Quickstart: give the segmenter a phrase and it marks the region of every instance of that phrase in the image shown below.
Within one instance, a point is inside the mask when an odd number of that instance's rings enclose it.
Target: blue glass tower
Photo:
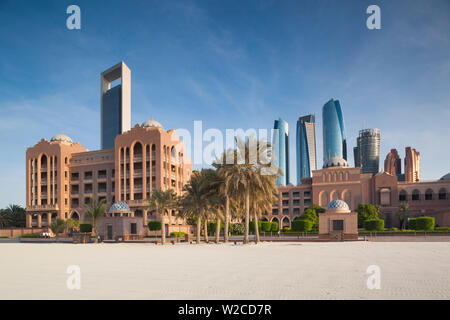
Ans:
[[[289,133],[288,123],[280,118],[274,122],[274,127],[275,131],[273,137],[273,148],[274,160],[277,166],[281,169],[283,173],[278,176],[276,181],[277,185],[287,185],[289,182],[289,145],[288,141]]]
[[[315,115],[308,115],[300,118],[297,122],[296,134],[297,160],[297,184],[300,184],[302,178],[307,178],[312,176],[311,171],[316,169],[317,164],[316,155],[316,147],[315,124]]]
[[[323,159],[324,163],[332,157],[336,156],[347,160],[347,147],[344,123],[343,114],[339,101],[331,99],[324,105],[322,110],[323,128]]]

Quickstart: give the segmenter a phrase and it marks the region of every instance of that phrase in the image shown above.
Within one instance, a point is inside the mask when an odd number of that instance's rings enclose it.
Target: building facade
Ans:
[[[387,155],[384,162],[384,171],[389,174],[394,176],[398,176],[401,175],[402,170],[401,169],[401,160],[396,149],[391,149],[389,153]]]
[[[282,174],[279,174],[276,181],[277,185],[285,185],[289,184],[290,180],[289,171],[289,130],[288,123],[280,118],[274,122],[273,150],[274,157],[275,157],[274,161],[278,167],[282,170]]]
[[[296,134],[297,158],[297,184],[299,184],[303,178],[307,178],[311,177],[312,170],[316,170],[317,163],[316,152],[315,118],[315,115],[308,115],[300,118],[297,122]]]
[[[43,139],[33,147],[27,149],[26,156],[27,171],[26,176],[26,195],[27,227],[40,227],[49,226],[54,218],[84,220],[85,206],[89,203],[90,196],[99,200],[106,199],[108,209],[116,201],[123,201],[131,208],[132,216],[143,217],[144,226],[150,220],[161,219],[147,209],[146,199],[154,189],[172,189],[179,195],[191,176],[192,168],[191,160],[186,156],[184,144],[173,129],[166,131],[158,121],[150,120],[140,125],[136,125],[130,130],[116,136],[113,149],[89,151],[78,142],[74,143],[70,138],[61,133],[48,141]],[[165,222],[169,224],[182,224],[181,220],[172,216]]]
[[[312,204],[317,204],[325,208],[332,200],[343,200],[348,204],[349,210],[353,211],[361,204],[372,204],[381,208],[381,214],[385,221],[386,227],[400,227],[400,221],[397,214],[402,204],[408,204],[411,211],[411,216],[435,216],[437,226],[450,226],[450,173],[439,180],[426,182],[412,182],[398,181],[397,176],[382,172],[375,175],[361,173],[359,168],[349,167],[345,159],[334,157],[326,162],[322,170],[312,170],[312,177],[303,179],[301,184],[296,186],[279,186],[279,200],[273,207],[272,212],[268,212],[263,215],[262,220],[278,222],[280,228],[290,227],[293,220],[299,219],[302,213]]]
[[[368,129],[360,130],[357,139],[357,145],[354,149],[354,155],[355,167],[360,167],[362,173],[370,173],[375,174],[379,172],[380,145],[380,130],[376,128]]]
[[[123,61],[101,73],[101,90],[100,94],[101,112],[101,122],[100,126],[101,130],[101,149],[110,149],[114,148],[114,142],[116,136],[130,130],[131,126],[131,71]],[[111,82],[120,79],[121,83],[111,89]]]
[[[336,157],[344,158],[347,161],[347,147],[343,114],[339,101],[331,99],[324,105],[322,109],[323,131],[323,161],[324,163],[331,158]]]
[[[418,182],[420,179],[420,153],[418,152],[414,149],[410,147],[406,147],[405,150],[404,169],[405,167],[405,181],[408,182]]]

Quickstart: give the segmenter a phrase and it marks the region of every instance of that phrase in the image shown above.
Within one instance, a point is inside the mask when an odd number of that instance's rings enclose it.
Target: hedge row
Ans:
[[[92,224],[82,223],[79,226],[81,234],[82,233],[88,233],[92,232]]]
[[[294,231],[303,232],[307,232],[312,230],[313,226],[313,222],[311,220],[305,219],[298,219],[293,221],[292,222],[291,224],[293,232]]]
[[[170,237],[175,238],[181,238],[185,236],[185,233],[183,232],[172,232],[170,235]]]
[[[408,222],[408,228],[412,230],[419,230],[430,231],[434,230],[435,224],[435,218],[433,217],[424,216],[424,217],[411,218]]]
[[[364,221],[364,229],[368,230],[369,231],[383,231],[384,229],[384,220],[380,219],[369,219]]]

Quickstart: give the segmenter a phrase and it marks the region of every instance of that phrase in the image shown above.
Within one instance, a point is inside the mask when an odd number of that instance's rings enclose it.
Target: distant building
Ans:
[[[396,149],[391,149],[389,153],[387,155],[384,162],[384,171],[394,176],[402,175],[400,174],[402,173],[401,166],[401,160]]]
[[[264,212],[261,218],[262,221],[270,221],[277,222],[280,228],[290,227],[293,220],[300,219],[304,211],[312,204],[317,204],[325,208],[331,201],[338,200],[345,201],[351,211],[355,211],[359,204],[370,204],[381,207],[386,228],[401,226],[397,213],[403,204],[408,204],[412,217],[429,216],[435,217],[437,226],[450,226],[450,173],[445,175],[439,180],[423,182],[403,182],[398,180],[396,176],[385,172],[374,174],[363,174],[359,168],[350,167],[345,159],[334,157],[325,163],[323,169],[312,171],[312,178],[303,178],[301,184],[294,186],[278,186],[279,195],[277,203],[273,207],[271,212]]]
[[[311,171],[316,169],[317,165],[316,150],[315,120],[315,115],[308,115],[299,118],[297,122],[296,138],[297,146],[297,183],[299,184],[302,178],[306,178],[311,177]]]
[[[339,101],[331,99],[324,105],[322,110],[323,126],[323,163],[327,162],[330,158],[337,157],[343,158],[347,161],[347,147],[343,114]]]
[[[374,174],[378,173],[379,169],[380,145],[380,130],[375,128],[373,129],[365,129],[359,131],[359,135],[357,139],[357,147],[354,148],[354,155],[355,167],[360,167],[362,173],[370,173]]]
[[[131,126],[131,74],[130,69],[126,66],[124,62],[121,62],[101,73],[101,91],[100,95],[101,99],[101,149],[109,149],[114,148],[114,141],[116,136],[130,130]],[[111,87],[111,83],[120,78],[122,83],[112,88]]]
[[[405,181],[408,182],[418,182],[420,179],[420,153],[410,147],[406,147],[405,150],[405,157],[404,161],[405,171]]]
[[[277,185],[286,185],[290,183],[289,176],[289,129],[288,124],[284,119],[279,118],[278,120],[275,120],[274,125],[275,132],[273,138],[273,145],[274,159],[277,166],[281,169],[283,173],[279,175],[276,181]]]

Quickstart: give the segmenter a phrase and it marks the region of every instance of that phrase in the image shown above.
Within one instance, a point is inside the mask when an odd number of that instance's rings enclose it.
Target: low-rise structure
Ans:
[[[437,226],[450,226],[450,173],[439,180],[414,182],[398,181],[397,176],[384,172],[376,174],[364,174],[360,172],[360,168],[349,167],[347,161],[338,157],[333,157],[327,161],[321,170],[312,170],[312,178],[302,179],[300,185],[279,186],[279,200],[272,211],[263,215],[262,220],[278,222],[280,228],[290,227],[293,220],[298,219],[305,209],[312,204],[317,204],[325,208],[332,200],[344,200],[353,212],[361,203],[379,206],[381,215],[385,219],[385,227],[400,227],[400,221],[397,215],[402,205],[408,205],[411,216],[430,216],[435,217]]]
[[[33,147],[26,149],[26,224],[28,228],[49,226],[54,218],[84,220],[85,208],[91,196],[99,200],[106,199],[107,209],[114,203],[120,201],[125,202],[130,208],[130,217],[142,217],[144,226],[150,220],[161,219],[155,213],[148,210],[146,200],[154,189],[173,189],[177,194],[181,194],[183,188],[190,178],[192,170],[191,159],[187,157],[184,144],[179,138],[174,129],[164,130],[161,124],[153,119],[140,125],[136,125],[130,130],[116,136],[113,149],[89,151],[78,142],[74,143],[72,139],[62,133],[54,137],[49,141],[43,139]],[[164,222],[170,225],[182,225],[183,220],[172,215]]]

